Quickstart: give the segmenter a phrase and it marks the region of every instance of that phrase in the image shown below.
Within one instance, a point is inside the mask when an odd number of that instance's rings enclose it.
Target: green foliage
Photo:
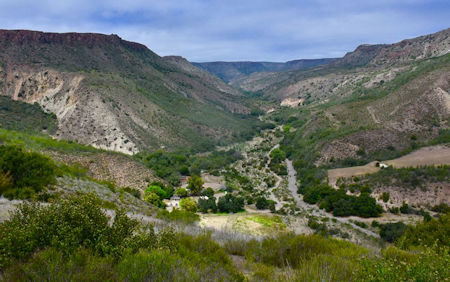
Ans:
[[[204,180],[199,176],[197,175],[192,175],[189,179],[187,189],[189,189],[191,194],[196,196],[200,195],[203,189]]]
[[[236,197],[229,193],[228,194],[224,196],[219,198],[217,205],[218,210],[221,212],[228,213],[230,212],[235,213],[243,210],[244,204],[244,199],[240,197]]]
[[[402,206],[399,208],[400,212],[404,214],[408,214],[410,209],[408,204],[405,202],[403,202]]]
[[[14,146],[0,146],[0,171],[6,172],[10,177],[13,188],[2,192],[10,198],[20,198],[25,199],[30,198],[33,194],[41,191],[51,184],[55,183],[56,173],[56,165],[48,158],[38,153],[24,151],[22,148]]]
[[[315,185],[317,186],[312,185],[305,187],[300,187],[299,191],[304,195],[305,202],[312,204],[319,203],[319,207],[324,209],[328,212],[332,212],[336,216],[347,216],[354,215],[362,217],[377,217],[381,215],[382,211],[382,207],[377,204],[374,198],[370,197],[369,193],[365,192],[362,193],[358,196],[347,195],[345,189],[339,189],[337,190],[325,184]]]
[[[383,253],[383,257],[379,258],[366,258],[362,259],[359,269],[355,278],[359,281],[446,281],[450,275],[450,271],[448,267],[450,263],[450,255],[448,246],[440,249],[433,247],[424,250],[417,254],[414,254],[393,248],[386,249]]]
[[[388,186],[395,182],[395,185],[401,187],[410,188],[424,187],[425,183],[442,182],[450,182],[450,166],[446,165],[442,165],[440,166],[426,166],[418,167],[398,168],[394,168],[390,166],[375,173],[361,177],[360,182],[361,183],[371,186],[382,186],[380,185]]]
[[[146,192],[144,196],[144,200],[153,205],[157,207],[164,208],[165,206],[161,199],[156,193],[152,192]]]
[[[185,188],[179,187],[181,188],[176,189],[175,194],[179,196],[180,197],[186,197],[188,196],[188,192]]]
[[[187,224],[191,224],[199,220],[200,218],[198,215],[192,212],[184,210],[174,209],[173,208],[172,212],[168,212],[167,210],[160,210],[158,213],[157,217],[163,219],[170,221],[172,221]]]
[[[197,203],[193,200],[190,198],[183,198],[182,200],[181,198],[180,205],[181,209],[187,211],[187,212],[191,212],[193,213],[197,212],[198,208]]]
[[[335,255],[340,256],[345,253],[349,258],[357,258],[362,254],[367,253],[364,249],[356,246],[348,242],[332,239],[327,239],[318,235],[312,235],[308,236],[302,235],[296,235],[290,233],[273,238],[266,238],[259,242],[253,241],[246,250],[245,255],[249,260],[279,267],[288,266],[295,268],[301,267],[303,263],[319,255]]]
[[[164,199],[168,198],[167,192],[163,190],[160,186],[155,185],[151,185],[146,188],[145,193],[146,195],[152,193],[156,194],[161,200]]]
[[[55,133],[57,128],[57,120],[54,114],[45,113],[38,104],[29,104],[24,102],[12,100],[11,97],[0,95],[0,127],[9,130],[17,130],[30,133],[38,133],[45,131],[51,134]]]
[[[403,248],[409,248],[415,246],[432,246],[435,244],[440,247],[443,246],[450,246],[450,213],[441,215],[438,219],[433,219],[427,222],[418,223],[415,227],[409,226],[406,230],[404,234],[398,241],[398,245]]]
[[[13,186],[12,178],[9,172],[4,173],[4,172],[0,170],[0,195],[1,195],[6,191],[14,187]]]
[[[71,253],[81,246],[90,249],[99,255],[120,253],[126,246],[127,240],[131,237],[137,226],[137,222],[128,218],[124,211],[117,211],[113,225],[108,225],[109,219],[102,211],[99,199],[91,195],[82,195],[78,196],[72,196],[57,203],[44,206],[34,203],[21,204],[18,209],[12,213],[11,218],[0,225],[0,265],[7,265],[14,259],[19,259],[27,257],[36,250],[48,247],[52,247],[65,253]]]
[[[208,197],[208,199],[201,199],[201,197],[198,201],[198,207],[200,212],[205,213],[211,212],[213,213],[217,212],[216,198],[214,197]]]
[[[399,239],[404,233],[406,229],[406,225],[402,222],[395,222],[397,223],[393,223],[379,224],[378,226],[380,229],[380,236],[384,241],[392,243]]]
[[[156,172],[156,175],[161,178],[165,179],[172,185],[179,185],[179,179],[181,175],[200,174],[201,170],[207,170],[213,172],[218,170],[242,158],[241,154],[238,152],[233,150],[225,151],[214,151],[208,155],[199,156],[191,153],[187,153],[182,151],[178,152],[166,152],[162,150],[159,150],[148,154],[144,153],[140,153],[135,156],[135,158],[142,162]]]
[[[389,201],[390,197],[390,196],[389,192],[383,192],[381,196],[381,198],[383,201],[383,202],[387,203]]]
[[[267,209],[269,205],[269,204],[266,198],[264,197],[258,197],[256,200],[256,205],[257,209],[264,210],[262,209]]]

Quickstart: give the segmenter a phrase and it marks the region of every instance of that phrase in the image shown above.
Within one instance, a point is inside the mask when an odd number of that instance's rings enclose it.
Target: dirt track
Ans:
[[[431,165],[439,165],[450,164],[450,146],[439,145],[437,146],[425,147],[399,158],[382,162],[397,168]],[[358,176],[377,172],[381,169],[375,166],[376,162],[371,162],[371,163],[361,166],[333,169],[328,170],[329,185],[334,186],[338,178],[343,177],[348,178],[346,177]]]

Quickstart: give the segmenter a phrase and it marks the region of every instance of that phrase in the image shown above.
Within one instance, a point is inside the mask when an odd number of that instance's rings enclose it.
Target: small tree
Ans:
[[[179,187],[181,188],[176,189],[175,194],[179,196],[180,197],[186,197],[188,196],[188,192],[185,188]]]
[[[190,198],[185,198],[180,201],[180,207],[184,210],[189,212],[193,212],[193,213],[197,212],[198,208],[197,203],[195,203],[195,201]]]
[[[268,208],[269,207],[269,203],[267,199],[264,197],[258,197],[256,201],[256,205],[257,209],[263,210]]]
[[[382,192],[381,198],[383,201],[383,202],[387,203],[389,201],[390,197],[390,193],[388,192],[384,192],[383,194]]]
[[[167,198],[167,193],[161,187],[154,185],[150,185],[145,191],[146,194],[153,193],[157,195],[160,199],[164,199]]]
[[[157,194],[153,192],[148,192],[150,193],[146,193],[144,197],[144,200],[151,204],[152,204],[158,207],[164,207],[164,203],[162,202],[160,198]]]
[[[0,195],[4,193],[6,191],[12,188],[13,187],[12,182],[12,178],[8,172],[5,173],[0,170]]]
[[[198,202],[199,211],[203,213],[214,212],[218,211],[217,210],[216,199],[215,197],[211,197],[207,199],[199,199]]]
[[[206,188],[202,193],[201,192],[202,196],[207,196],[209,198],[214,197],[214,190],[211,188]]]
[[[197,196],[201,194],[203,187],[204,182],[200,176],[194,175],[190,177],[189,180],[187,188],[190,189],[192,195],[196,195]]]

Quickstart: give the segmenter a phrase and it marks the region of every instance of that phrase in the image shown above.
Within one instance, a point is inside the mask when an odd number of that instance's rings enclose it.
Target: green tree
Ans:
[[[217,210],[216,199],[215,197],[211,197],[207,199],[199,199],[198,202],[199,211],[203,213],[214,212],[218,211]]]
[[[256,205],[257,209],[263,210],[268,208],[269,207],[269,203],[267,199],[264,197],[258,197],[256,201]]]
[[[167,192],[162,189],[161,187],[154,185],[150,185],[145,191],[146,194],[154,193],[154,194],[158,195],[158,196],[161,200],[167,198]]]
[[[190,177],[189,180],[187,188],[191,191],[191,195],[196,195],[196,196],[200,195],[203,189],[203,186],[204,182],[200,176],[194,175]]]
[[[49,185],[55,183],[56,179],[56,166],[51,159],[35,152],[25,152],[22,148],[15,146],[0,146],[0,170],[10,175],[13,186],[13,190],[9,189],[11,191],[7,194],[13,197],[22,194],[19,190],[26,188],[35,192],[39,192]]]
[[[12,177],[11,177],[9,172],[7,172],[5,173],[0,170],[0,195],[2,194],[13,187],[12,181]]]
[[[186,197],[188,196],[188,192],[185,188],[179,187],[181,188],[176,189],[175,194],[179,196],[180,197]]]
[[[197,212],[198,208],[197,203],[193,200],[190,198],[184,198],[180,201],[180,205],[181,209],[182,209],[189,212],[193,212],[193,213]]]
[[[144,197],[144,200],[151,204],[152,204],[158,207],[164,207],[164,204],[160,198],[157,194],[153,192],[148,192],[150,193],[146,193]]]

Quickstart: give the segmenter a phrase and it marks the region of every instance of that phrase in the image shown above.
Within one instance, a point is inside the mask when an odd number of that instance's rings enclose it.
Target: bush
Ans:
[[[7,172],[5,173],[0,170],[0,195],[1,195],[6,191],[12,188],[13,187],[12,178],[9,172]]]
[[[427,246],[429,247],[435,244],[440,247],[443,246],[450,246],[450,213],[444,214],[446,215],[442,215],[437,219],[433,219],[429,221],[425,221],[414,226],[410,226],[405,230],[404,234],[398,241],[398,245],[403,248],[408,248],[412,246]]]
[[[2,145],[0,148],[0,171],[9,175],[13,186],[7,194],[11,197],[16,197],[20,196],[24,197],[35,193],[30,193],[30,189],[37,193],[41,191],[49,185],[55,183],[56,175],[56,167],[52,160],[38,153],[24,151],[23,149],[15,146],[6,146]],[[26,189],[26,191],[19,191],[22,189]],[[5,190],[4,193],[8,191]]]
[[[389,201],[390,197],[390,193],[388,192],[383,192],[381,196],[381,198],[383,201],[383,202],[387,203]]]
[[[240,197],[236,197],[231,194],[228,194],[224,196],[219,198],[217,206],[219,211],[222,212],[227,213],[231,212],[235,213],[243,210],[244,204],[244,199]]]
[[[173,209],[171,213],[166,210],[160,210],[157,215],[158,218],[165,219],[165,220],[178,222],[186,224],[191,224],[199,220],[201,218],[195,213],[183,210],[175,209]]]
[[[418,254],[414,254],[393,248],[390,248],[383,252],[383,258],[365,258],[361,261],[359,269],[356,273],[355,280],[360,281],[445,281],[450,275],[448,264],[450,260],[449,250],[448,246],[441,249],[433,248],[428,248]]]
[[[404,233],[406,229],[406,225],[402,222],[396,222],[398,223],[393,223],[379,224],[380,232],[380,236],[384,241],[392,243],[401,237]]]
[[[137,221],[128,218],[123,210],[117,211],[113,224],[109,225],[110,218],[104,214],[100,204],[100,199],[91,195],[82,195],[78,196],[71,196],[59,203],[43,206],[36,203],[27,203],[23,204],[11,214],[11,218],[0,225],[0,266],[6,265],[13,259],[19,259],[27,257],[36,250],[51,247],[68,254],[80,247],[85,247],[100,255],[109,254],[119,254],[126,246],[129,238],[131,238],[138,225]]]
[[[269,203],[267,199],[264,197],[258,197],[256,201],[256,205],[257,209],[264,210],[262,209],[267,209],[269,207]]]
[[[151,193],[155,194],[162,200],[167,198],[167,193],[160,187],[155,185],[151,185],[145,190],[145,194],[147,195]]]
[[[180,205],[181,209],[182,209],[189,212],[193,212],[193,213],[197,212],[198,208],[197,203],[195,203],[195,201],[189,198],[184,198],[180,201]]]
[[[408,214],[409,212],[409,207],[407,203],[403,202],[402,206],[399,208],[400,212],[404,214]]]
[[[187,188],[191,191],[191,195],[199,196],[201,193],[203,189],[203,186],[204,182],[200,176],[194,175],[189,178],[189,179]]]
[[[187,197],[188,195],[188,191],[184,188],[183,188],[179,187],[181,188],[176,189],[175,194],[179,196],[180,197]]]
[[[149,192],[149,194],[146,190],[146,194],[144,196],[144,200],[153,205],[157,207],[164,208],[165,206],[161,199],[157,194],[153,192]]]
[[[213,213],[217,212],[216,198],[214,197],[210,197],[207,199],[199,199],[198,202],[199,211],[203,213],[213,212]]]

